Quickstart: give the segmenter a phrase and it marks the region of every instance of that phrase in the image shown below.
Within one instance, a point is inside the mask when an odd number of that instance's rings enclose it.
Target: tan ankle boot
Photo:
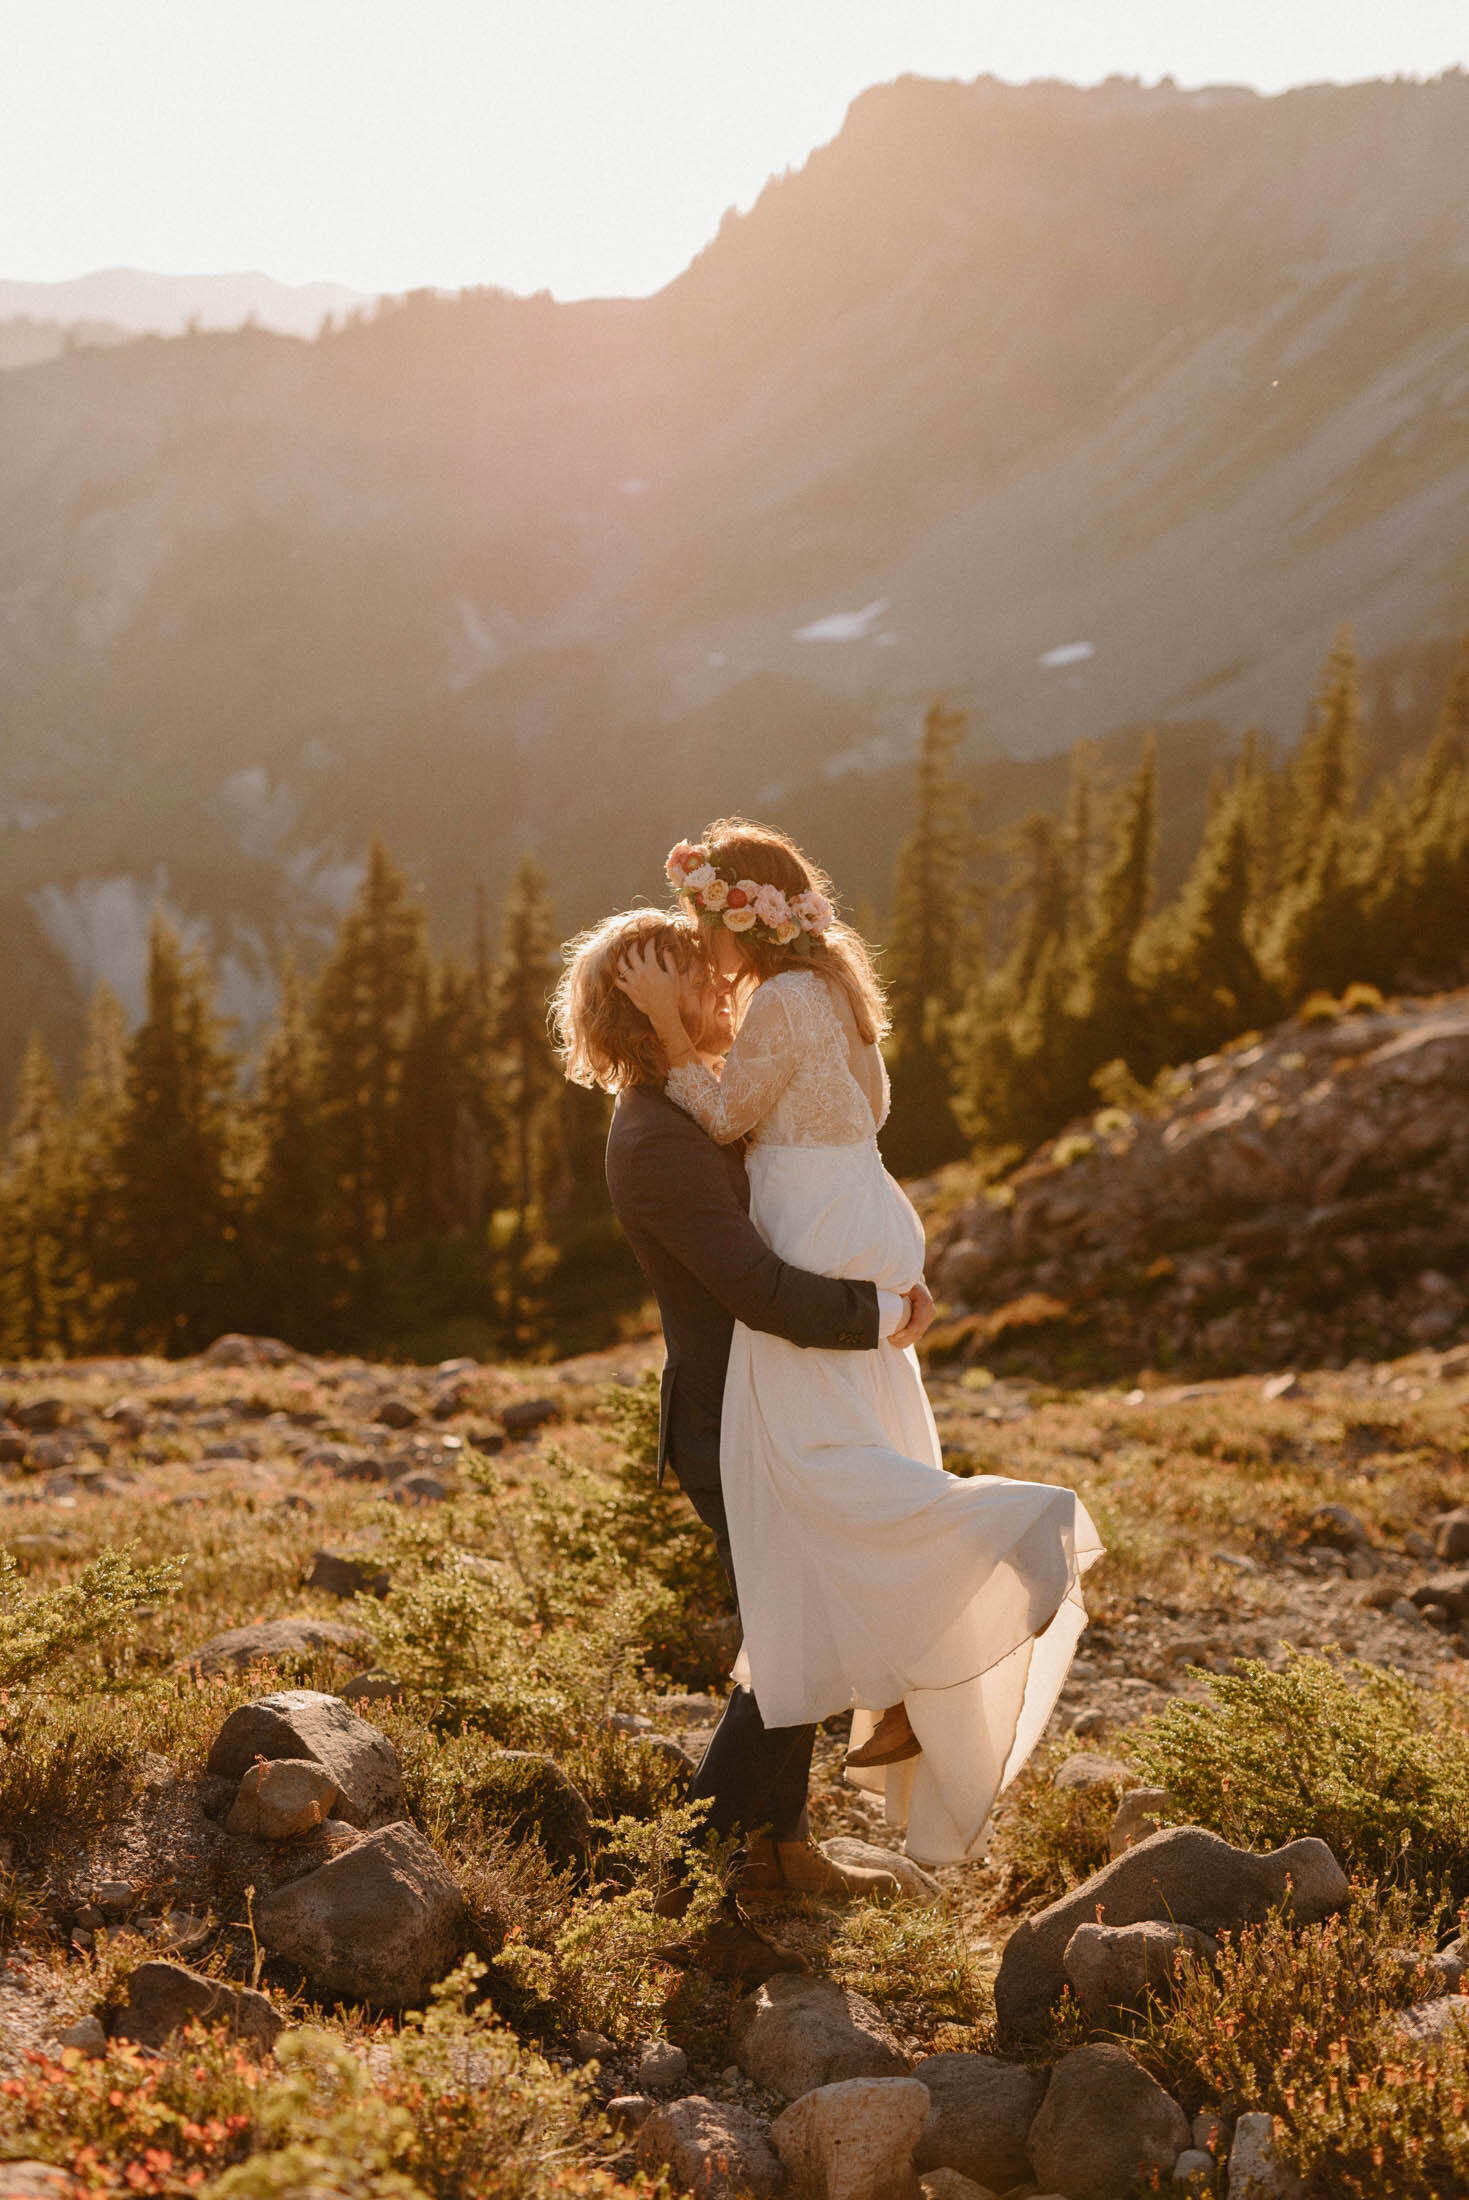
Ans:
[[[839,1865],[821,1852],[810,1840],[774,1841],[764,1838],[751,1842],[739,1885],[739,1893],[751,1895],[809,1894],[829,1899],[848,1900],[864,1897],[893,1898],[902,1892],[896,1875],[880,1868]]]
[[[905,1706],[902,1702],[886,1709],[869,1739],[857,1749],[848,1752],[845,1761],[848,1767],[873,1768],[904,1761],[921,1753],[921,1746],[913,1732]]]

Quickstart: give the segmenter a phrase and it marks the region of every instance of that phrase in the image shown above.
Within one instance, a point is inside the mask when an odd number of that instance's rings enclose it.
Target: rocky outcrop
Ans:
[[[1020,2040],[1033,2035],[1065,1982],[1067,1949],[1079,1928],[1085,1924],[1132,1925],[1149,1921],[1192,1926],[1209,1933],[1261,1918],[1273,1906],[1289,1901],[1296,1918],[1305,1923],[1333,1914],[1347,1899],[1348,1883],[1327,1845],[1308,1837],[1261,1855],[1238,1849],[1205,1828],[1169,1828],[1149,1836],[1048,1907],[1023,1921],[1006,1944],[994,1990],[1001,2033]]]
[[[1046,2091],[1046,2072],[981,2054],[946,2052],[922,2058],[912,2073],[928,2090],[931,2104],[913,2158],[918,2170],[953,2169],[984,2186],[1002,2190],[1028,2177],[1027,2135]]]
[[[910,2078],[864,2078],[826,2085],[799,2098],[774,2121],[771,2137],[782,2162],[790,2172],[797,2191],[816,2200],[917,2200],[917,2181],[913,2168],[913,2148],[922,2130],[930,2101],[924,2085]]]
[[[1151,1365],[1203,1373],[1397,1352],[1462,1336],[1469,1309],[1469,993],[1316,1023],[1288,1021],[1263,1040],[1179,1070],[1173,1099],[1161,1114],[1104,1110],[1045,1145],[1003,1185],[966,1207],[930,1238],[929,1276],[957,1314],[937,1348],[1003,1353],[1023,1332],[1026,1358],[1042,1364],[1052,1349],[1125,1370]]]
[[[625,2113],[616,2119],[624,2126],[636,2122],[637,2132],[635,2151],[638,2164],[648,2170],[668,2169],[678,2189],[703,2200],[771,2200],[785,2188],[785,2176],[765,2125],[751,2113],[735,2105],[693,2095],[668,2104],[648,2104],[645,2113],[635,2118]],[[631,2108],[636,2096],[612,2102],[612,2110]]]
[[[369,1647],[364,1633],[346,1622],[293,1616],[252,1623],[222,1632],[189,1654],[185,1662],[189,1670],[202,1677],[242,1670],[255,1663],[284,1658],[297,1659],[324,1648],[335,1649],[352,1657]]]
[[[134,1969],[127,1982],[127,2002],[114,2023],[115,2036],[155,2048],[161,2047],[174,2031],[193,2019],[227,2026],[232,2032],[267,2048],[272,2047],[284,2023],[267,1996],[251,1989],[233,1986],[167,1961],[148,1961]]]

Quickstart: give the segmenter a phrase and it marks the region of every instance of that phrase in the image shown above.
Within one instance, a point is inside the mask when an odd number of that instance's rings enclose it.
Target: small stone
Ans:
[[[431,1503],[444,1501],[453,1494],[452,1486],[442,1478],[423,1468],[417,1468],[401,1475],[391,1484],[388,1494],[397,1503]]]
[[[75,2189],[72,2178],[67,2172],[43,2161],[31,2159],[0,2162],[0,2200],[67,2200]]]
[[[1141,2007],[1149,1990],[1164,1993],[1172,1984],[1176,1956],[1183,1952],[1205,1960],[1213,1953],[1213,1941],[1193,1928],[1151,1920],[1127,1926],[1111,1927],[1088,1922],[1079,1926],[1064,1951],[1065,1975],[1089,2024],[1100,2027],[1119,2010]]]
[[[1391,1599],[1386,1608],[1394,1617],[1421,1625],[1423,1621],[1423,1615],[1418,1606],[1406,1596],[1399,1594]]]
[[[859,1839],[841,1836],[820,1843],[821,1853],[840,1866],[852,1871],[883,1873],[895,1878],[902,1897],[928,1905],[942,1898],[942,1887],[937,1879],[906,1855]]]
[[[1180,2107],[1122,2046],[1094,2044],[1073,2050],[1056,2065],[1044,2100],[1029,2134],[1028,2151],[1037,2179],[1076,2200],[1124,2200],[1151,2171],[1170,2175],[1177,2157],[1190,2144],[1190,2127]]]
[[[441,1860],[414,1827],[403,1821],[372,1833],[313,1872],[266,1895],[256,1906],[256,1928],[263,1946],[301,1967],[324,1994],[389,2009],[419,2005],[457,1959],[462,1944],[465,1912],[462,1894]]]
[[[573,2044],[578,2062],[584,2064],[595,2061],[601,2063],[615,2053],[614,2043],[604,2035],[594,2030],[584,2029],[575,2034]]]
[[[651,2105],[638,2131],[635,2152],[638,2166],[649,2170],[668,2169],[678,2187],[702,2200],[773,2200],[785,2185],[782,2170],[765,2125],[747,2110],[695,2094],[671,2103]]]
[[[1411,1592],[1412,1601],[1421,1609],[1437,1606],[1456,1619],[1469,1617],[1469,1567],[1437,1574]]]
[[[335,1552],[322,1548],[315,1552],[305,1585],[343,1598],[361,1595],[386,1596],[391,1582],[390,1571],[373,1555]]]
[[[58,2046],[74,2048],[89,2059],[97,2059],[105,2054],[107,2043],[105,2031],[99,2018],[93,2013],[60,2030],[55,2036]]]
[[[380,1424],[395,1429],[404,1429],[416,1425],[420,1418],[419,1412],[410,1402],[399,1395],[393,1394],[383,1401],[375,1417]]]
[[[335,1648],[352,1655],[367,1647],[362,1631],[346,1622],[303,1617],[284,1617],[227,1630],[200,1646],[184,1660],[189,1670],[205,1677],[218,1673],[244,1670],[253,1663],[282,1658],[299,1658],[322,1648]]]
[[[67,1417],[67,1408],[64,1399],[52,1396],[33,1401],[28,1404],[11,1408],[10,1417],[14,1424],[30,1434],[37,1435],[54,1431],[62,1426]]]
[[[1360,1517],[1347,1506],[1337,1503],[1328,1503],[1317,1508],[1310,1521],[1308,1534],[1313,1544],[1343,1551],[1357,1550],[1369,1542],[1368,1532]]]
[[[1292,1399],[1302,1395],[1303,1387],[1297,1374],[1292,1371],[1279,1373],[1268,1378],[1261,1385],[1261,1397],[1266,1403]]]
[[[825,2085],[848,2078],[906,2076],[907,2063],[892,2032],[873,2003],[830,1980],[782,1972],[761,1984],[737,2005],[731,2027],[731,2044],[742,2068],[755,2081],[792,2100]]]
[[[104,1410],[103,1419],[112,1423],[128,1437],[135,1440],[145,1433],[149,1425],[149,1411],[140,1399],[130,1397],[123,1397]]]
[[[643,2049],[635,2076],[636,2085],[643,2090],[670,2089],[683,2083],[688,2076],[688,2061],[684,2051],[667,2041],[655,2040],[647,2044]]]
[[[351,1824],[365,1828],[402,1818],[404,1804],[401,1774],[396,1753],[387,1737],[335,1697],[311,1690],[284,1690],[240,1706],[226,1719],[210,1751],[205,1768],[209,1776],[239,1781],[256,1758],[310,1760],[329,1773],[339,1789],[338,1815]]]
[[[1298,2200],[1303,2191],[1302,2183],[1277,2157],[1274,2144],[1274,2120],[1268,2113],[1250,2112],[1238,2117],[1229,2154],[1227,2200]]]
[[[344,1479],[369,1481],[382,1479],[381,1462],[378,1455],[360,1446],[331,1442],[313,1448],[303,1456],[301,1464],[305,1470],[326,1472]]]
[[[1434,1539],[1435,1557],[1450,1563],[1469,1560],[1469,1507],[1460,1507],[1443,1516],[1437,1523]]]
[[[1109,1831],[1109,1854],[1115,1860],[1139,1842],[1157,1832],[1176,1806],[1167,1789],[1139,1787],[1124,1795],[1113,1817]]]
[[[499,1417],[503,1428],[507,1434],[514,1436],[527,1434],[548,1423],[559,1419],[561,1409],[555,1401],[542,1397],[513,1403],[502,1410]]]
[[[941,2168],[929,2172],[919,2179],[919,2190],[923,2200],[1000,2200],[1000,2195],[991,2187],[982,2185],[950,2168]]]
[[[1106,1712],[1098,1706],[1081,1709],[1071,1720],[1069,1731],[1080,1739],[1102,1732],[1109,1723]]]
[[[1138,1775],[1134,1770],[1120,1760],[1097,1752],[1077,1751],[1063,1759],[1053,1776],[1052,1785],[1057,1792],[1086,1791],[1103,1787],[1131,1788],[1136,1785]]]
[[[1401,2039],[1417,2043],[1438,2040],[1456,2028],[1464,2028],[1469,2036],[1469,1997],[1454,1992],[1419,2004],[1399,2013],[1394,2021],[1394,2029]]]
[[[1210,2194],[1214,2191],[1215,2165],[1213,2157],[1206,2151],[1191,2147],[1180,2153],[1174,2165],[1173,2182],[1186,2193],[1204,2195]]]
[[[931,2104],[913,2156],[919,2171],[946,2169],[1002,2190],[1027,2177],[1029,2166],[1025,2140],[1046,2091],[1046,2072],[985,2055],[951,2051],[922,2058],[911,2074],[927,2088]]]
[[[777,2118],[770,2133],[775,2148],[798,2187],[819,2200],[917,2200],[917,2181],[911,2159],[930,2107],[926,2086],[911,2077],[854,2079],[826,2085],[799,2097]]]
[[[278,1759],[257,1761],[243,1774],[236,1799],[225,1822],[227,1832],[281,1842],[312,1829],[332,1814],[340,1793],[336,1782],[323,1766],[310,1759]]]
[[[342,1692],[343,1700],[350,1704],[387,1701],[401,1697],[403,1690],[402,1683],[385,1672],[374,1670],[355,1676],[346,1684]]]
[[[114,2026],[116,2036],[159,2048],[175,2030],[193,2018],[227,2025],[232,2031],[267,2048],[274,2045],[283,2021],[266,1995],[195,1973],[178,1963],[153,1959],[137,1967],[127,1980],[128,1999]]]
[[[605,2115],[615,2130],[633,2134],[639,2130],[657,2105],[650,2097],[639,2095],[617,2095],[606,2104]]]
[[[138,1898],[138,1890],[132,1882],[107,1880],[96,1883],[92,1889],[92,1900],[100,1911],[104,1921],[115,1922],[123,1918]]]

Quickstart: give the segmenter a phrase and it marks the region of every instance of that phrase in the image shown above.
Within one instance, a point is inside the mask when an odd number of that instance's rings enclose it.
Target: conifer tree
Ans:
[[[426,967],[420,976],[405,1062],[403,1097],[405,1229],[406,1235],[457,1234],[484,1240],[489,1215],[503,1187],[501,1152],[504,1130],[496,1084],[490,997],[483,975],[447,956],[434,971]]]
[[[959,1004],[964,982],[963,961],[973,961],[979,943],[968,920],[964,891],[966,797],[953,765],[966,728],[965,717],[935,701],[926,712],[916,760],[914,823],[899,850],[895,876],[894,923],[886,961],[893,1028],[888,1051],[892,1092],[883,1145],[892,1166],[907,1174],[957,1156],[964,1144],[950,1105],[953,1063],[948,1024]]]
[[[1078,977],[1073,999],[1078,1060],[1085,1059],[1089,1070],[1115,1058],[1134,1062],[1143,1039],[1138,1020],[1138,1000],[1131,969],[1132,954],[1152,902],[1157,800],[1156,739],[1149,733],[1138,766],[1115,804],[1111,851],[1097,879],[1092,924],[1078,954]]]
[[[69,1172],[62,1098],[52,1063],[39,1033],[31,1035],[22,1063],[16,1104],[0,1169],[0,1353],[13,1358],[41,1358],[77,1350],[78,1280],[70,1257],[67,1200]]]
[[[117,1320],[133,1347],[179,1353],[200,1349],[223,1329],[237,1325],[240,1301],[233,1103],[234,1067],[212,1007],[210,977],[202,956],[184,950],[175,931],[160,912],[150,935],[146,1016],[128,1048],[124,1097],[118,1134],[107,1256],[117,1290]]]
[[[1343,627],[1323,667],[1310,726],[1294,758],[1289,776],[1290,808],[1282,883],[1286,889],[1298,887],[1315,862],[1325,828],[1332,817],[1348,820],[1355,811],[1362,712],[1358,664],[1350,632]]]
[[[317,1052],[321,1134],[332,1188],[332,1208],[344,1258],[365,1275],[375,1250],[392,1236],[404,1200],[401,1101],[405,1059],[415,1003],[419,1000],[426,955],[423,911],[410,894],[405,878],[380,840],[373,840],[364,877],[317,983],[313,1021]]]
[[[1243,763],[1212,805],[1198,852],[1175,903],[1149,926],[1138,952],[1144,967],[1141,984],[1149,1003],[1145,1021],[1153,1033],[1157,1058],[1171,1062],[1207,1052],[1269,1015],[1274,1002],[1248,939],[1253,885],[1249,766]]]
[[[509,1195],[515,1218],[508,1250],[506,1308],[512,1343],[526,1342],[528,1265],[534,1238],[535,1216],[545,1188],[549,1140],[554,1124],[552,1102],[562,1082],[547,1023],[549,994],[556,974],[556,937],[546,875],[533,856],[521,858],[511,883],[505,907],[497,981],[494,1032],[508,1124]]]
[[[347,1278],[332,1258],[331,1189],[319,1096],[319,1064],[306,993],[292,957],[282,966],[280,1004],[262,1053],[251,1112],[257,1165],[247,1233],[252,1292],[261,1326],[304,1349],[350,1342],[341,1325]]]
[[[66,1203],[74,1263],[86,1306],[87,1348],[96,1351],[118,1343],[111,1317],[112,1288],[101,1280],[108,1269],[107,1238],[113,1203],[115,1158],[125,1103],[128,1035],[125,1015],[117,996],[105,982],[99,982],[89,1003],[79,1085],[71,1116],[68,1144],[69,1184]]]

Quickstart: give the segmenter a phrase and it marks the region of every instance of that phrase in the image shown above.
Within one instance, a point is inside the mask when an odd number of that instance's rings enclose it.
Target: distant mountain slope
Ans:
[[[18,316],[64,323],[102,320],[135,333],[181,334],[192,319],[202,328],[234,329],[251,316],[265,327],[300,335],[314,335],[324,315],[371,303],[369,295],[330,282],[289,285],[260,272],[177,276],[130,268],[99,270],[77,278],[55,282],[0,281],[0,320]]]
[[[1395,668],[1382,710],[1421,721],[1428,674],[1469,609],[1469,78],[1283,94],[901,82],[857,100],[838,139],[768,191],[659,296],[641,302],[416,296],[309,345],[253,328],[83,352],[0,377],[0,914],[14,949],[0,987],[0,1036],[40,1007],[57,1027],[99,969],[136,990],[138,941],[155,892],[210,933],[247,1024],[270,999],[269,960],[286,936],[309,947],[334,918],[367,835],[380,825],[424,877],[441,931],[465,933],[476,879],[497,886],[522,845],[548,856],[566,923],[658,886],[661,849],[722,806],[778,813],[809,834],[853,895],[885,898],[907,757],[924,701],[938,688],[975,710],[976,752],[1047,756],[1079,736],[1156,719],[1193,724],[1191,761],[1258,720],[1290,740],[1337,622],[1348,616],[1367,655]]]

